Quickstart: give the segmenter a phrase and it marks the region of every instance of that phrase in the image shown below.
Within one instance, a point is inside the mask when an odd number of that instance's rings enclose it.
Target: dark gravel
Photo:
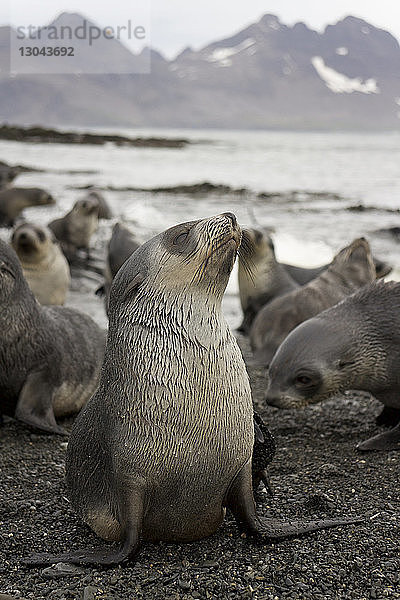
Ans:
[[[220,530],[209,539],[186,545],[164,544],[145,544],[135,561],[127,566],[102,570],[61,565],[57,567],[26,569],[19,560],[33,551],[61,551],[102,544],[75,515],[66,498],[63,476],[66,441],[61,438],[34,433],[22,425],[8,420],[0,430],[0,531],[1,541],[0,564],[0,592],[18,598],[70,600],[133,600],[144,598],[178,600],[197,598],[311,599],[369,599],[400,598],[399,539],[400,526],[399,477],[400,452],[360,455],[355,449],[355,443],[379,431],[373,421],[379,410],[378,403],[369,399],[365,394],[349,395],[297,412],[266,408],[262,401],[266,383],[261,372],[250,369],[255,402],[276,437],[278,451],[270,469],[275,495],[272,501],[263,490],[257,497],[258,511],[268,516],[317,518],[344,515],[368,515],[368,519],[362,524],[323,531],[274,544],[257,545],[239,534],[233,518],[229,514]],[[70,430],[72,421],[63,424]]]

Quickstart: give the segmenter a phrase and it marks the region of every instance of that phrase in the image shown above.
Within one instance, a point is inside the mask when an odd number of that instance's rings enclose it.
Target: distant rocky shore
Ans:
[[[95,145],[103,145],[107,143],[114,143],[115,145],[122,146],[178,149],[183,148],[189,144],[189,140],[182,138],[159,138],[153,137],[145,138],[141,137],[135,138],[131,138],[114,134],[99,134],[84,132],[62,131],[40,127],[23,127],[8,125],[2,125],[0,128],[0,140],[25,142],[40,143],[86,144]]]

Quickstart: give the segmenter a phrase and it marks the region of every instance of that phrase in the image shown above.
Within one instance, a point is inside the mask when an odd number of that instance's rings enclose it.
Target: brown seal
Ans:
[[[238,263],[238,273],[239,293],[241,305],[244,316],[243,321],[239,329],[244,333],[248,333],[255,317],[262,307],[277,297],[285,294],[298,288],[298,285],[283,266],[276,259],[274,245],[271,237],[265,230],[252,228],[243,230],[243,238]]]
[[[2,333],[0,340],[0,414],[6,414],[41,430],[52,433],[65,433],[56,423],[55,418],[77,413],[97,387],[99,374],[104,351],[104,334],[91,318],[77,311],[61,307],[42,307],[35,299],[24,278],[19,260],[11,246],[0,240],[0,325]]]
[[[257,517],[252,492],[252,451],[254,443],[253,411],[249,381],[239,348],[223,317],[221,302],[236,256],[242,234],[233,214],[227,214],[175,226],[142,245],[120,269],[113,283],[110,299],[110,324],[105,358],[99,388],[77,419],[69,441],[66,463],[67,485],[72,504],[88,525],[103,539],[121,542],[120,546],[93,551],[83,550],[59,556],[37,555],[27,560],[28,565],[63,560],[76,563],[113,564],[121,562],[136,552],[141,539],[189,542],[211,535],[221,525],[226,507],[230,509],[248,533],[269,538],[286,536],[340,524],[336,521],[287,524]]]
[[[77,201],[71,210],[65,216],[52,221],[48,226],[53,232],[59,242],[64,253],[69,262],[73,261],[76,256],[76,252],[81,249],[85,251],[89,259],[90,253],[90,242],[92,235],[98,230],[98,214],[99,210],[98,201],[94,198],[86,198]]]
[[[368,242],[363,237],[354,241],[347,247],[340,251],[326,271],[306,285],[290,293],[276,299],[264,307],[258,314],[253,323],[250,333],[250,340],[256,361],[261,364],[268,365],[279,346],[285,338],[297,325],[339,302],[363,286],[375,280],[376,274]]]
[[[92,199],[96,200],[99,208],[98,213],[98,219],[104,219],[108,220],[113,218],[113,213],[110,207],[103,194],[99,191],[95,189],[91,189],[93,190],[89,190],[86,196],[87,199]]]
[[[51,195],[43,189],[37,188],[27,188],[13,187],[0,191],[0,226],[12,227],[17,219],[25,208],[32,206],[38,206],[51,205],[55,204],[55,201]]]
[[[394,424],[398,423],[400,414],[400,283],[389,282],[371,284],[330,309],[303,323],[288,336],[278,350],[270,366],[269,372],[270,382],[266,397],[268,404],[281,408],[298,408],[319,402],[338,393],[348,390],[364,390],[373,394],[388,409],[385,415],[391,414]],[[358,445],[359,450],[400,449],[400,424],[395,428]]]
[[[43,305],[63,305],[70,285],[70,272],[68,263],[52,233],[47,227],[29,223],[23,223],[14,230],[11,241],[12,245],[20,260],[25,278],[38,301]]]

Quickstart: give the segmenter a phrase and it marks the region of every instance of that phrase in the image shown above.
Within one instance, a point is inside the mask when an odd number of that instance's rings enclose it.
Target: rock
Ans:
[[[87,586],[86,588],[85,586],[82,596],[82,600],[95,600],[97,592],[98,592],[98,588],[97,588],[93,586]]]
[[[191,589],[191,583],[185,580],[179,579],[178,582],[179,587],[184,590],[187,591]]]
[[[49,578],[53,578],[71,576],[77,576],[86,572],[79,567],[71,564],[65,563],[58,563],[44,569],[41,573],[44,577]]]

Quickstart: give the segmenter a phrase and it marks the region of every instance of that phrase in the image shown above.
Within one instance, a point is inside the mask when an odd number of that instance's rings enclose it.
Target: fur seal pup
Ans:
[[[90,190],[86,196],[87,199],[93,199],[97,201],[99,209],[98,214],[98,218],[107,220],[113,218],[113,213],[103,194],[101,194],[98,190],[92,189],[94,190]]]
[[[59,561],[107,565],[119,563],[136,553],[141,539],[186,542],[198,540],[214,533],[222,522],[228,506],[248,533],[268,538],[283,537],[339,524],[339,521],[316,521],[309,523],[283,523],[257,517],[252,490],[252,452],[254,441],[253,411],[249,381],[240,350],[223,317],[221,303],[241,239],[241,231],[233,214],[226,213],[215,217],[178,225],[158,235],[142,245],[120,269],[113,283],[110,298],[110,324],[105,358],[98,390],[77,418],[69,442],[66,460],[66,480],[72,504],[87,524],[103,539],[121,543],[101,550],[82,550],[59,556],[36,554],[23,562],[27,564],[45,564]]]
[[[0,240],[0,327],[2,332],[0,339],[0,414],[5,414],[46,432],[63,434],[63,429],[56,424],[55,417],[61,417],[78,412],[97,387],[100,369],[104,353],[104,334],[91,318],[74,310],[61,307],[42,307],[35,299],[23,275],[21,265],[12,247]]]
[[[312,268],[305,268],[293,265],[282,263],[285,268],[293,279],[301,286],[305,285],[317,277],[330,266],[331,262],[320,267]],[[377,279],[385,277],[392,271],[393,267],[387,263],[377,258],[373,257],[373,261],[375,266],[376,274]]]
[[[0,191],[0,226],[11,227],[14,225],[15,221],[22,211],[24,209],[31,206],[55,205],[55,201],[51,195],[43,189],[37,188],[20,188],[14,187],[6,189]]]
[[[238,267],[239,292],[244,318],[242,323],[238,330],[246,334],[248,333],[256,315],[267,304],[276,298],[294,290],[306,284],[318,276],[330,266],[330,264],[315,268],[304,268],[277,262],[275,255],[274,244],[266,230],[251,228],[243,231],[243,238]],[[389,265],[378,259],[373,258],[376,269],[376,278],[385,277],[392,269]]]
[[[391,412],[396,422],[400,409],[400,283],[389,282],[371,284],[315,317],[303,323],[288,336],[278,350],[270,366],[269,373],[270,381],[266,396],[267,403],[280,408],[297,408],[317,403],[339,392],[350,390],[361,390],[370,392]],[[400,449],[400,424],[393,429],[357,445],[360,450],[391,449]]]
[[[11,240],[12,245],[17,254],[22,266],[24,275],[30,288],[39,302],[43,305],[64,305],[71,279],[69,265],[51,231],[46,227],[29,223],[23,223],[14,230]]]
[[[114,278],[119,270],[125,262],[131,255],[135,251],[139,248],[140,244],[135,238],[132,232],[124,225],[120,223],[116,223],[113,228],[111,237],[108,246],[106,265],[104,272],[104,285],[97,290],[96,295],[105,295],[105,307],[108,315],[108,307],[110,290]]]
[[[238,263],[238,279],[240,300],[244,318],[239,330],[244,333],[248,333],[255,317],[262,307],[277,297],[297,289],[299,286],[280,263],[276,259],[273,241],[265,230],[251,228],[243,230],[243,238]]]
[[[91,257],[89,248],[91,236],[98,230],[98,217],[99,207],[96,198],[84,198],[76,202],[71,210],[65,216],[52,221],[48,226],[53,232],[59,242],[64,253],[69,262],[73,261],[76,256],[76,252],[81,249],[86,251],[87,258]]]
[[[17,168],[13,167],[2,161],[0,161],[0,190],[7,188],[18,175],[21,171]]]
[[[354,241],[338,253],[329,267],[318,277],[306,285],[272,301],[259,312],[254,321],[250,333],[250,341],[256,361],[261,364],[268,365],[279,346],[285,338],[297,325],[339,302],[346,297],[361,287],[371,282],[376,278],[376,274],[368,242],[363,237]]]

